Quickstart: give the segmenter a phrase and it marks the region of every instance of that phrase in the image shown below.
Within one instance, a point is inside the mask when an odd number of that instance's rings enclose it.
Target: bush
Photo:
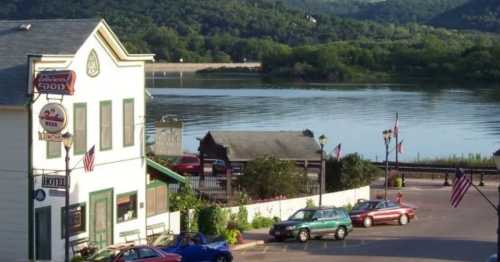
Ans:
[[[343,206],[344,210],[345,208],[348,213],[352,211],[353,206],[349,203],[349,204]]]
[[[238,178],[238,184],[253,198],[262,199],[271,198],[284,195],[288,197],[296,196],[305,193],[305,186],[307,179],[303,172],[298,170],[294,162],[290,161],[283,161],[273,157],[262,157],[251,161],[246,165],[244,175]]]
[[[326,189],[328,192],[332,192],[350,189],[359,187],[369,185],[373,179],[380,175],[382,172],[379,168],[375,166],[368,161],[363,159],[356,153],[345,156],[341,161],[337,161],[335,158],[331,158],[326,161],[326,174],[325,178],[326,182]]]
[[[222,233],[223,238],[227,241],[228,244],[233,245],[238,243],[239,241],[239,235],[242,233],[237,229],[229,229],[229,228],[225,230]]]
[[[246,208],[247,207],[240,205],[238,211],[236,214],[231,214],[231,218],[230,220],[240,232],[243,232],[248,230],[251,229],[251,225],[248,221],[248,212]]]
[[[316,207],[316,206],[313,200],[311,199],[307,199],[306,202],[306,208],[312,208]]]
[[[203,205],[202,201],[195,193],[190,187],[189,183],[181,186],[178,192],[170,194],[169,198],[170,206],[170,211],[180,211],[181,217],[181,231],[190,231],[194,230],[197,231],[197,217],[199,208]],[[190,215],[189,212],[190,209],[194,209],[194,214]]]
[[[393,182],[392,185],[397,188],[401,188],[402,186],[402,178],[398,176],[393,178]]]
[[[71,260],[71,262],[82,262],[86,260],[81,256],[74,256]]]
[[[259,213],[253,218],[252,223],[252,227],[256,229],[263,228],[271,227],[274,223],[274,220],[270,218],[264,217],[259,214]]]
[[[213,236],[221,235],[225,232],[228,222],[228,212],[224,210],[218,206],[206,206],[208,207],[200,208],[198,216],[198,221],[199,231],[206,235]]]

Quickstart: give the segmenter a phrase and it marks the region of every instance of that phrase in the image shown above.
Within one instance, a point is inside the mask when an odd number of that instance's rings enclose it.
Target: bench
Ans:
[[[81,255],[85,255],[83,254],[82,254],[82,250],[89,247],[89,238],[85,237],[86,238],[81,238],[70,241],[70,244],[72,252],[74,256],[78,254]]]
[[[119,235],[122,239],[123,238],[125,243],[138,243],[141,241],[140,234],[140,230],[138,229],[134,230],[132,230],[120,232]]]

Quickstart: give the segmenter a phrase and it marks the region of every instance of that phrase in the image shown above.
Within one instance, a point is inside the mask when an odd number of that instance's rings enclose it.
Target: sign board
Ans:
[[[49,103],[43,106],[39,114],[39,122],[43,129],[49,133],[55,134],[60,132],[66,127],[67,123],[67,116],[65,108],[61,104],[57,103]]]
[[[35,200],[40,201],[40,202],[45,200],[46,198],[46,194],[44,190],[42,189],[38,189],[34,191],[34,195],[33,196]]]
[[[53,142],[62,142],[63,140],[62,134],[58,133],[59,134],[53,134],[45,132],[38,132],[39,140],[41,140]]]
[[[65,176],[55,175],[42,175],[42,187],[47,188],[65,188],[66,186],[66,178]]]
[[[38,74],[35,79],[33,85],[39,93],[49,94],[72,95],[74,94],[74,86],[76,78],[76,72],[69,70],[65,70],[63,71],[43,71]]]
[[[65,197],[65,191],[63,190],[50,189],[49,192],[49,196],[58,197]]]

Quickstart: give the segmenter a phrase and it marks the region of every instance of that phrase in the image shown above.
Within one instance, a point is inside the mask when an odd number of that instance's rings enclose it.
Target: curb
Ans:
[[[241,250],[252,247],[259,245],[263,245],[265,242],[263,240],[259,240],[257,241],[253,241],[246,243],[237,245],[231,248],[231,251],[236,251]]]

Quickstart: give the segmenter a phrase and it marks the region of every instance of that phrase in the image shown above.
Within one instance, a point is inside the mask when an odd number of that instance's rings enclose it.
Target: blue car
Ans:
[[[181,233],[175,237],[165,246],[160,248],[165,252],[178,254],[182,256],[182,262],[199,262],[203,261],[210,262],[231,262],[233,258],[228,245],[226,241],[222,239],[216,239],[210,242],[202,233]]]

